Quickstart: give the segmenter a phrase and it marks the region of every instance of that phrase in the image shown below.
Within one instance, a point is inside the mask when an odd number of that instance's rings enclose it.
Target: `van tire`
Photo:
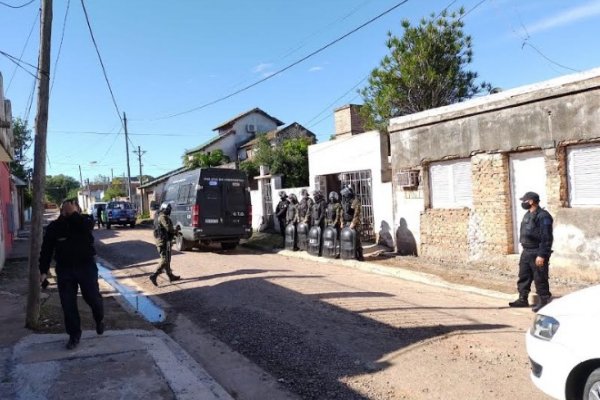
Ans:
[[[111,228],[111,224],[109,223],[106,224],[106,229],[110,230]]]
[[[129,224],[131,228],[135,228],[136,225],[135,222],[132,222]]]
[[[595,391],[600,390],[600,368],[597,368],[591,373],[587,379],[582,398],[585,400],[592,399],[595,398],[589,395],[593,388]]]
[[[240,243],[238,242],[221,242],[221,246],[222,250],[234,250],[237,246]]]
[[[175,242],[174,246],[177,251],[186,251],[191,249],[193,245],[193,242],[188,240],[184,239],[182,235],[176,235]]]

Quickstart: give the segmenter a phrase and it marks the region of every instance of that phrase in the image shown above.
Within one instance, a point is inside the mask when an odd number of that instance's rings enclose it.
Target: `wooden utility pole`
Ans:
[[[132,201],[131,190],[131,181],[130,166],[128,140],[129,142],[128,136],[127,121],[125,112],[123,112],[123,117],[124,129],[126,146],[127,172],[127,189],[128,197],[129,201]]]
[[[32,213],[30,239],[29,266],[29,288],[26,315],[26,328],[32,329],[37,327],[40,313],[40,276],[38,267],[42,238],[43,212],[44,211],[43,198],[46,174],[45,166],[46,160],[46,146],[49,99],[49,88],[51,45],[52,13],[52,0],[42,0],[41,5],[40,38],[40,45],[38,65],[38,90],[34,156]]]
[[[143,190],[141,189],[142,181],[142,165],[143,167],[142,160],[142,155],[146,153],[146,151],[142,151],[140,146],[138,146],[138,150],[136,152],[134,149],[133,153],[137,154],[138,158],[139,166],[139,175],[140,195],[140,209],[143,214],[144,211],[143,194]]]

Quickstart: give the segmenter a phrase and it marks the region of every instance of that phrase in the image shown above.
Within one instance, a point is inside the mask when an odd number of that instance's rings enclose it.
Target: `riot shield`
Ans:
[[[356,255],[356,231],[350,227],[346,227],[342,229],[340,236],[340,255],[342,259],[354,259]]]
[[[309,231],[308,238],[308,253],[315,256],[321,256],[321,228],[317,226],[313,226]]]
[[[296,229],[297,245],[300,250],[306,251],[308,248],[308,237],[309,227],[306,223],[300,222],[299,224],[298,222]]]
[[[324,230],[322,240],[323,244],[322,249],[322,253],[323,257],[330,258],[337,258],[338,254],[338,243],[337,230],[332,226],[327,226]]]
[[[285,231],[285,249],[295,251],[296,249],[296,227],[294,223],[291,223],[286,226]]]

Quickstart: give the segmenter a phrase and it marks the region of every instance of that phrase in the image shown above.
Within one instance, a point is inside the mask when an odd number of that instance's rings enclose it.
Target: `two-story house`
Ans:
[[[267,138],[273,147],[277,146],[287,139],[306,137],[312,145],[316,143],[316,136],[313,132],[296,122],[295,122],[284,127],[278,128],[265,133]],[[255,148],[258,142],[258,138],[254,138],[239,148],[238,153],[238,159],[241,161],[247,159],[253,159]]]

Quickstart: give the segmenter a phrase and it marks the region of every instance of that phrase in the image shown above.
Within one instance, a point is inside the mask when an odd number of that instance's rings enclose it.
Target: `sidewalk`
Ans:
[[[89,308],[83,301],[79,307],[82,318],[83,334],[79,346],[73,350],[66,350],[65,345],[68,338],[62,326],[62,319],[56,286],[52,284],[43,292],[39,334],[24,328],[27,291],[29,236],[27,231],[22,231],[0,275],[0,384],[0,399],[112,399],[116,398],[137,399],[219,399],[232,400],[231,396],[191,357],[169,336],[138,317],[124,310],[114,298],[119,295],[101,281],[101,289],[105,301],[107,330],[102,336],[95,334]]]

